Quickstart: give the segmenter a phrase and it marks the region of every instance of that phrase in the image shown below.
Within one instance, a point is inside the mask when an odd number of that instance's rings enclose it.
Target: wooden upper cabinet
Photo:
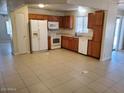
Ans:
[[[43,16],[44,20],[48,20],[48,16],[46,15]]]
[[[29,19],[36,19],[37,15],[33,14],[29,14]]]
[[[95,25],[99,26],[103,26],[104,24],[104,11],[96,11],[95,14]]]
[[[63,24],[64,28],[71,29],[73,29],[74,20],[74,16],[64,16],[63,20]]]
[[[48,21],[59,21],[59,17],[57,16],[48,16]]]
[[[47,16],[46,15],[34,14],[29,14],[29,19],[38,20],[47,20]]]
[[[57,16],[49,15],[35,14],[29,14],[29,20],[32,20],[30,19],[35,20],[42,20],[55,21],[59,22],[59,26],[60,28],[69,29],[73,29],[74,21],[74,16]]]
[[[95,18],[94,13],[89,13],[88,16],[88,28],[93,29],[94,25]]]
[[[61,28],[65,27],[63,25],[63,16],[59,16],[58,18],[59,22],[59,27]]]

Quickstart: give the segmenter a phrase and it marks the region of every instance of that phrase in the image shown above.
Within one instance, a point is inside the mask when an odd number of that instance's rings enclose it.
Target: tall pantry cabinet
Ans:
[[[100,57],[101,51],[102,37],[104,22],[104,11],[97,11],[94,13],[89,13],[88,18],[88,28],[93,30],[93,39],[88,41],[88,55],[99,59]]]

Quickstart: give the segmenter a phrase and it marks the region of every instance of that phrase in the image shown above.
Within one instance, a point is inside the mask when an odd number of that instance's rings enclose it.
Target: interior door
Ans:
[[[20,13],[18,14],[16,14],[15,21],[16,25],[17,37],[17,41],[18,51],[21,55],[22,54],[26,53],[27,48],[26,43],[26,33],[25,28],[26,30],[25,23],[25,18],[24,14]]]
[[[40,49],[39,38],[40,40],[39,36],[38,25],[38,20],[30,20],[31,34],[31,47],[32,51],[39,51]]]
[[[48,37],[47,24],[47,20],[41,20],[43,21],[38,21],[39,31],[40,40],[39,41],[40,46],[40,50],[47,50],[48,48]]]

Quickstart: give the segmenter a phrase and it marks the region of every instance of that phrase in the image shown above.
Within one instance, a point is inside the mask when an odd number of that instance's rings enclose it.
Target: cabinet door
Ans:
[[[52,37],[48,36],[48,48],[50,51],[51,47],[51,38]]]
[[[78,50],[78,42],[79,42],[78,38],[74,38],[73,41],[73,51],[77,52]]]
[[[46,20],[48,20],[48,16],[47,15],[43,15],[43,19]]]
[[[88,42],[88,55],[91,56],[92,56],[92,41],[90,39]]]
[[[68,37],[62,36],[62,40],[60,41],[62,41],[61,45],[62,43],[62,48],[64,48],[68,49],[69,44],[69,40]]]
[[[59,26],[60,28],[64,28],[63,23],[64,25],[63,20],[64,17],[63,16],[59,16]]]
[[[72,37],[68,37],[68,44],[69,42],[68,47],[69,50],[73,50],[74,44],[73,38]]]
[[[93,41],[98,42],[102,42],[102,38],[103,26],[94,26],[93,37]]]
[[[35,20],[37,16],[34,14],[30,14],[28,15],[30,20],[33,19]]]
[[[51,21],[59,21],[58,16],[48,16],[48,20]]]
[[[104,22],[104,11],[96,11],[95,14],[95,25],[99,26],[103,26]]]
[[[65,40],[63,35],[61,38],[61,44],[62,48],[65,48],[65,42],[64,44]]]
[[[95,22],[94,17],[95,19],[94,13],[89,13],[88,16],[88,28],[93,29],[94,25],[94,20]]]
[[[63,27],[67,29],[72,29],[73,27],[74,17],[72,16],[64,16],[63,19]]]
[[[101,48],[101,43],[97,42],[92,42],[92,56],[96,58],[100,58]]]
[[[67,23],[67,28],[72,29],[73,29],[73,23],[74,17],[72,16],[67,16],[67,21],[66,19]]]

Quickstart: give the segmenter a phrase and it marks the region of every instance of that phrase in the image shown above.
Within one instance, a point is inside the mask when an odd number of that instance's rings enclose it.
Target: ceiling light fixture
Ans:
[[[44,4],[40,4],[38,5],[40,8],[44,8],[46,6]]]
[[[86,11],[86,9],[80,6],[78,8],[79,13],[80,12],[81,12],[85,13]]]

